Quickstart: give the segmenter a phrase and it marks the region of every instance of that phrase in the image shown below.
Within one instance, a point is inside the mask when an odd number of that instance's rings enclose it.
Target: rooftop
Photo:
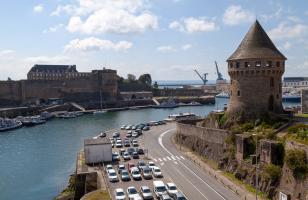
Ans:
[[[97,139],[86,139],[85,138],[84,143],[85,147],[87,145],[94,145],[107,144],[111,144],[110,140],[106,138],[99,138]]]
[[[52,71],[65,72],[63,71],[72,72],[79,72],[76,69],[76,65],[45,65],[38,64],[34,65],[31,69],[30,72],[41,72]]]
[[[252,25],[237,49],[236,50],[228,59],[227,61],[237,60],[244,59],[265,58],[272,59],[281,59],[285,60],[287,59],[275,46],[271,40],[258,21],[256,20],[254,24]]]

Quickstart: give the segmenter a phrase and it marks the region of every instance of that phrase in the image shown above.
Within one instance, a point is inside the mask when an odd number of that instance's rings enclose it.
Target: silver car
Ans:
[[[144,200],[152,200],[153,198],[153,194],[148,186],[141,186],[140,189],[141,196],[142,196]]]

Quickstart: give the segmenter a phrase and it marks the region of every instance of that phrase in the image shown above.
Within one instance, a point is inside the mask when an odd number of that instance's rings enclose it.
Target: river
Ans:
[[[192,112],[199,115],[204,116],[216,108],[222,109],[223,105],[229,100],[225,99],[217,99],[217,105],[210,105],[191,107],[181,107],[173,109],[153,109],[151,108],[139,110],[131,110],[116,112],[111,112],[100,115],[85,115],[78,118],[70,119],[53,119],[45,124],[29,128],[26,127],[4,133],[0,133],[0,200],[11,200],[15,199],[32,200],[49,200],[54,198],[66,185],[69,175],[73,173],[75,169],[75,162],[77,153],[83,146],[83,139],[97,135],[102,131],[118,128],[124,124],[132,124],[151,121],[152,120],[161,120],[170,114],[182,112]]]

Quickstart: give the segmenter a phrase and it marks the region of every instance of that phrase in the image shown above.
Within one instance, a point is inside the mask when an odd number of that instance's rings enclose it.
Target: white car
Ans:
[[[144,200],[151,200],[153,199],[153,195],[149,187],[147,186],[141,186],[140,188],[140,192]]]
[[[135,147],[139,146],[138,141],[137,140],[133,140],[132,143],[133,146]]]
[[[115,146],[117,147],[115,148],[119,148],[123,147],[123,145],[121,141],[117,141]]]
[[[130,160],[131,158],[128,152],[125,151],[122,155],[123,159],[126,160]]]
[[[108,173],[108,178],[110,182],[115,182],[119,181],[118,177],[115,170],[114,169],[110,169],[109,171],[108,169],[107,175]]]
[[[149,168],[151,168],[151,170],[156,166],[154,162],[153,161],[149,161],[148,164]]]
[[[120,161],[120,156],[118,152],[113,152],[112,154],[113,160]]]
[[[178,192],[177,187],[174,183],[167,183],[166,185],[167,189],[167,193],[170,194],[168,195],[172,197],[175,196],[176,193]]]
[[[110,164],[109,163],[106,167],[106,172],[110,171],[109,170],[113,169],[112,165]]]
[[[158,177],[163,177],[163,175],[160,168],[156,166],[152,168],[152,170],[153,176],[157,178]]]
[[[122,125],[121,128],[121,130],[124,130],[126,127],[126,125]]]
[[[129,200],[142,200],[141,196],[140,196],[135,187],[131,186],[127,188],[127,193]]]
[[[115,198],[117,200],[125,200],[126,198],[126,196],[124,190],[121,188],[117,188],[117,190],[116,188],[114,192]]]
[[[142,179],[141,176],[139,169],[136,167],[132,167],[131,170],[131,174],[134,180],[141,180]]]

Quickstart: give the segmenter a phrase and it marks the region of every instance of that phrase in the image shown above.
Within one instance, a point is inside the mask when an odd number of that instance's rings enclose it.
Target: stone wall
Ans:
[[[301,110],[302,108],[301,112],[305,114],[308,114],[308,89],[302,89],[301,94]]]
[[[177,128],[176,126],[177,134],[176,138],[180,140],[179,143],[189,147],[193,150],[208,158],[219,162],[222,157],[225,150],[225,141],[229,133],[228,131],[219,129],[214,129],[197,126],[189,124],[177,123]]]
[[[165,96],[169,97],[176,96],[204,96],[205,94],[204,90],[202,89],[194,89],[178,88],[174,89],[170,88],[164,88],[166,89],[161,89],[155,90],[153,91],[153,95],[156,96],[164,97]]]

